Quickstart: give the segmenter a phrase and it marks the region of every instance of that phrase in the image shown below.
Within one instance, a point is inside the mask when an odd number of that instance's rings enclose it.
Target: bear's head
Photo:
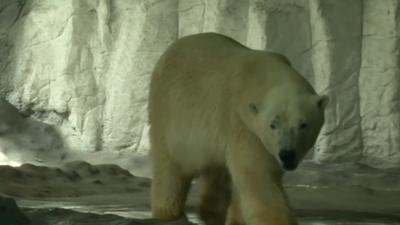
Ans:
[[[292,91],[285,88],[277,88],[271,91],[258,103],[249,103],[246,123],[252,132],[257,135],[265,147],[277,160],[284,170],[294,170],[305,155],[313,146],[324,122],[324,110],[328,100],[328,96],[320,96],[311,92],[299,91]]]

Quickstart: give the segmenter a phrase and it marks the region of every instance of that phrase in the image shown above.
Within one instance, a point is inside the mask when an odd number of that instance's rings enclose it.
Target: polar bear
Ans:
[[[324,122],[324,111],[328,98],[317,94],[308,82],[292,68],[288,60],[283,56],[275,53],[250,49],[230,38],[216,33],[203,33],[182,38],[173,43],[160,58],[152,75],[149,94],[149,113],[152,168],[153,178],[151,196],[151,204],[153,217],[164,220],[172,220],[185,216],[184,205],[192,179],[198,177],[202,178],[204,187],[203,199],[200,208],[200,216],[206,224],[291,225],[298,223],[288,204],[281,182],[281,178],[285,170],[293,170],[314,143]]]

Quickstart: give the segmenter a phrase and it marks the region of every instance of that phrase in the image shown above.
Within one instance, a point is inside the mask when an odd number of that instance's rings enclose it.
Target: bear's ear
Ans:
[[[259,114],[258,113],[258,108],[257,107],[254,103],[250,103],[249,106],[249,108],[250,112],[254,114],[255,115]]]
[[[317,100],[317,107],[322,110],[325,109],[327,104],[328,104],[329,100],[328,96],[324,95],[323,96],[319,96]]]

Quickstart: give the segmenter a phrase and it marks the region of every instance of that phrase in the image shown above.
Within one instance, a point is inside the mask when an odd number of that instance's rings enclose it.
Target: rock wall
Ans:
[[[287,55],[294,65],[314,86],[321,93],[328,94],[331,100],[326,114],[327,122],[318,141],[313,158],[319,162],[359,162],[375,167],[400,167],[400,76],[399,72],[400,2],[396,0],[229,0],[85,0],[73,1],[51,0],[1,0],[0,5],[0,95],[6,98],[25,115],[54,126],[62,138],[65,151],[126,154],[146,153],[148,149],[146,117],[146,103],[149,78],[155,61],[170,43],[179,37],[196,33],[214,31],[228,35],[253,48],[273,50]]]

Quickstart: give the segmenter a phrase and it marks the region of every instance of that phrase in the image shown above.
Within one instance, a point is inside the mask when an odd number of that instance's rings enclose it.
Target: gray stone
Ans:
[[[28,118],[21,113],[12,105],[4,99],[0,99],[0,164],[8,164],[16,166],[25,161],[38,163],[38,164],[42,163],[50,165],[55,165],[63,159],[67,153],[65,150],[63,141],[56,127],[52,125]],[[48,114],[45,118],[50,118]],[[33,112],[37,114],[41,112]]]
[[[16,204],[15,200],[10,198],[2,197],[0,195],[0,221],[2,225],[29,225],[30,223],[29,219],[22,213]]]

